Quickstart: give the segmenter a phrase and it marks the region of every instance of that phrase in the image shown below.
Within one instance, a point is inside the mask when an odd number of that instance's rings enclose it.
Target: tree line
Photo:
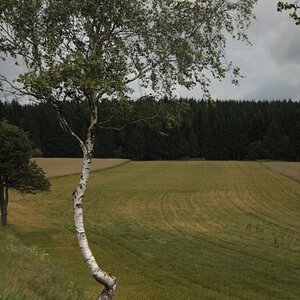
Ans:
[[[100,118],[107,126],[97,129],[96,145],[94,152],[95,157],[122,157],[137,160],[169,160],[195,158],[214,160],[246,160],[265,159],[299,161],[300,151],[300,103],[291,101],[209,101],[190,99],[169,100],[165,99],[156,102],[152,97],[135,101],[127,100],[117,100],[103,101],[99,104],[101,113]],[[44,104],[31,104],[21,105],[15,101],[10,102],[0,102],[0,118],[18,126],[27,132],[32,141],[35,155],[41,155],[47,157],[80,157],[80,150],[75,140],[64,132],[57,121],[56,113]],[[66,110],[70,111],[70,122],[78,135],[82,135],[87,125],[84,118],[86,114],[84,107],[79,104],[68,102],[64,104]],[[164,111],[155,116],[155,112],[163,106]],[[129,122],[140,118],[145,120],[138,122]],[[131,115],[134,110],[135,116]],[[153,116],[148,118],[144,115]]]

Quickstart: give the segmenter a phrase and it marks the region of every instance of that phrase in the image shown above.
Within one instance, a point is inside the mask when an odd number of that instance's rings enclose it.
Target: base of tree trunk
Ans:
[[[6,218],[2,218],[1,224],[2,226],[6,226],[7,224],[7,219]]]
[[[97,298],[96,300],[112,300],[115,293],[115,290],[113,289],[107,289],[105,288],[102,292]]]

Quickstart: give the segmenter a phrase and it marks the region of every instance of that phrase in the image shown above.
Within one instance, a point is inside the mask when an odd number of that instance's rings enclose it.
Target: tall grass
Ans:
[[[81,299],[80,293],[70,284],[65,283],[60,276],[59,266],[54,266],[48,256],[45,250],[41,250],[34,246],[26,246],[17,238],[16,234],[12,228],[0,228],[0,235],[1,244],[0,251],[0,267],[1,273],[0,278],[0,300],[38,300]]]

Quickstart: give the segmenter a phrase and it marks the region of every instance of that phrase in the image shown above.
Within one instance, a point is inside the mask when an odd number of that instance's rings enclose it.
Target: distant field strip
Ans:
[[[82,158],[33,158],[37,163],[45,172],[48,177],[54,177],[67,175],[79,173],[81,172],[82,162]],[[110,168],[126,163],[130,160],[124,159],[93,159],[92,167],[92,171]]]
[[[177,162],[132,162],[119,167],[92,174],[84,204],[88,236],[95,255],[104,269],[118,276],[119,287],[116,299],[122,300],[161,299],[197,300],[206,299],[279,299],[299,299],[300,291],[300,184],[255,162],[231,162],[181,161]],[[78,180],[78,175],[52,179],[52,192],[41,195],[23,197],[15,195],[11,209],[11,217],[22,240],[44,249],[61,269],[66,282],[71,282],[85,291],[85,299],[94,299],[100,288],[90,277],[82,260],[75,239],[72,221],[71,194]]]
[[[276,172],[280,173],[296,180],[300,181],[300,162],[264,162],[263,164],[270,169]]]

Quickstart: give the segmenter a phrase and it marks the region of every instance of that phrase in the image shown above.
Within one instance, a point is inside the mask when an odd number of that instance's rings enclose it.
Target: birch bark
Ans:
[[[102,270],[101,270],[96,261],[95,258],[90,249],[85,231],[84,225],[83,214],[83,200],[89,177],[92,158],[91,152],[89,150],[85,151],[83,159],[83,166],[80,178],[80,181],[73,195],[74,220],[76,233],[80,249],[84,259],[92,275],[96,281],[104,285],[104,289],[102,293],[98,296],[97,300],[108,300],[113,299],[114,294],[116,289],[116,278],[110,274],[108,274]]]
[[[104,289],[101,294],[97,298],[97,300],[112,300],[116,290],[117,284],[116,278],[110,274],[108,274],[101,269],[97,263],[90,249],[87,238],[84,225],[83,212],[83,201],[85,192],[87,187],[90,174],[95,135],[95,129],[97,125],[97,103],[95,95],[90,102],[90,106],[91,116],[90,125],[87,132],[87,136],[85,144],[76,133],[73,132],[63,114],[58,110],[58,115],[61,123],[64,129],[77,139],[82,150],[83,158],[83,164],[79,183],[72,195],[73,201],[74,225],[81,253],[92,275],[96,281],[104,285]]]

